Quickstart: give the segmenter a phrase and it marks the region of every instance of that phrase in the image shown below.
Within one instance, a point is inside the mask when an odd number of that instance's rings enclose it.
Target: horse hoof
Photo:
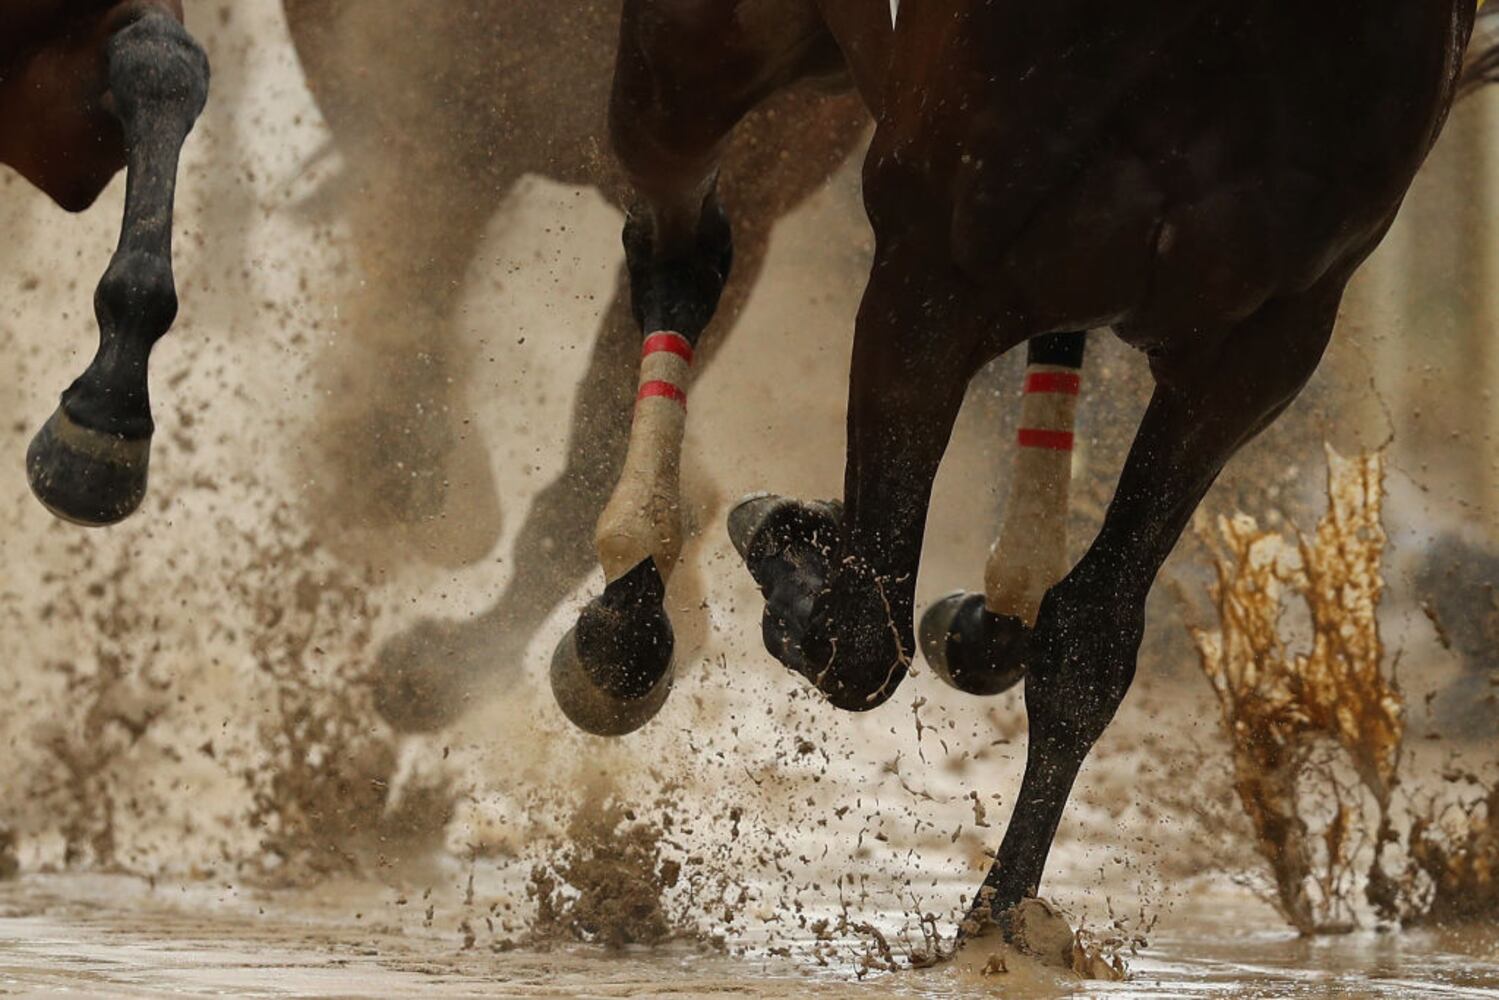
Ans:
[[[550,681],[555,700],[563,713],[575,726],[593,735],[611,737],[624,736],[642,727],[660,711],[669,695],[674,678],[669,649],[666,668],[643,696],[636,698],[621,697],[610,692],[594,678],[600,671],[597,664],[588,667],[579,651],[578,630],[575,626],[562,638],[554,652],[550,670]]]
[[[458,719],[467,707],[468,695],[465,672],[457,661],[458,652],[446,638],[446,630],[436,623],[425,621],[387,643],[379,652],[373,676],[373,698],[376,711],[395,730],[402,733],[429,733],[444,729]]]
[[[101,527],[121,522],[139,507],[146,493],[151,438],[129,439],[84,427],[74,422],[60,405],[34,437],[27,451],[27,474],[33,494],[52,514],[68,522],[89,527]]]
[[[774,512],[793,502],[765,491],[744,496],[730,511],[727,518],[727,530],[731,541],[741,558],[748,558],[747,554],[754,537]]]
[[[943,598],[928,608],[920,623],[919,642],[928,664],[943,681],[960,691],[979,696],[993,696],[1009,690],[1024,678],[1025,669],[1018,655],[1018,643],[1026,634],[1026,628],[1018,619],[995,615],[986,610],[984,596],[958,591]]]
[[[647,558],[625,575],[608,584],[603,594],[585,606],[575,627],[560,642],[553,656],[551,678],[554,695],[564,714],[580,728],[595,735],[620,736],[640,728],[660,710],[672,685],[674,633],[664,608],[665,583],[652,559]]]
[[[804,502],[767,493],[755,493],[742,498],[729,512],[727,522],[729,537],[739,555],[747,562],[753,562],[752,551],[758,539],[765,535],[770,545],[779,547],[791,540],[786,531],[778,531],[767,537],[765,531],[767,527],[783,528],[793,531],[800,527],[809,533],[820,528],[834,532],[842,519],[843,509],[841,502],[836,500]]]

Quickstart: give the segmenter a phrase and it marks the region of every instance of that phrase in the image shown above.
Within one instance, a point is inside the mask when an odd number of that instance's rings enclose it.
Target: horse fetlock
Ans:
[[[682,518],[676,491],[663,489],[646,482],[621,484],[602,514],[595,535],[597,551],[607,579],[611,582],[625,576],[641,564],[649,561],[664,580],[669,578],[680,557],[683,546]]]
[[[1032,363],[1027,370],[1011,489],[1003,529],[990,554],[985,576],[988,609],[996,615],[1016,617],[1027,625],[1034,625],[1046,591],[1064,576],[1067,566],[1067,522],[1077,402],[1081,379],[1075,367]]]
[[[645,337],[635,411],[624,465],[618,484],[596,527],[595,540],[606,577],[611,583],[635,569],[642,561],[651,560],[662,579],[668,578],[681,554],[683,535],[680,501],[680,461],[686,422],[686,392],[693,352],[689,339],[674,331],[659,331]]]
[[[140,116],[177,125],[185,134],[206,105],[210,74],[208,59],[203,49],[180,22],[163,12],[150,11],[117,32],[109,44],[109,81],[115,112],[129,131],[137,124],[150,127]]]

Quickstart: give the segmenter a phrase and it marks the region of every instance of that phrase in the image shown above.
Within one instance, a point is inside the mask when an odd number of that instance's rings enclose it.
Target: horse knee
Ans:
[[[206,53],[178,19],[158,8],[146,12],[116,33],[109,44],[109,82],[116,113],[129,131],[138,115],[151,115],[172,127],[182,128],[184,134],[201,112],[207,100],[210,72]]]

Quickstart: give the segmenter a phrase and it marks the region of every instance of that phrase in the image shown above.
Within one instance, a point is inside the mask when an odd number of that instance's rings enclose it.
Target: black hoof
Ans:
[[[1025,669],[1021,659],[1022,644],[1028,631],[1019,619],[988,612],[983,595],[956,592],[933,604],[922,617],[919,639],[925,658],[936,674],[949,685],[966,693],[982,696],[998,695],[1012,688],[1025,677]]]
[[[805,502],[767,494],[755,494],[742,499],[728,514],[728,533],[767,602],[762,619],[762,638],[767,651],[789,669],[801,674],[828,695],[820,680],[826,672],[827,660],[806,646],[818,599],[825,595],[839,538],[843,509],[837,501]]]
[[[372,680],[374,705],[381,717],[399,733],[431,733],[445,728],[457,720],[469,707],[472,673],[463,661],[463,652],[453,630],[431,621],[423,621],[411,630],[395,637],[379,651]]]
[[[60,406],[33,438],[27,453],[28,480],[36,497],[53,515],[75,524],[96,528],[121,522],[139,507],[146,493],[151,438],[131,439],[86,428],[74,422]]]
[[[584,607],[576,626],[562,638],[553,655],[550,677],[555,700],[567,718],[584,731],[601,736],[622,736],[638,729],[660,712],[673,682],[673,632],[663,606],[665,585],[652,560],[647,559],[625,576],[611,583],[602,595]]]
[[[798,544],[810,545],[829,552],[836,542],[843,509],[839,501],[805,502],[766,493],[745,496],[728,512],[727,527],[731,541],[754,575],[758,563],[773,557]]]

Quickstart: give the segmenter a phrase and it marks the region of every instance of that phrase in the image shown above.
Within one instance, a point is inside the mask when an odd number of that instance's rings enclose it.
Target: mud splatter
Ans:
[[[422,772],[404,782],[394,797],[399,759],[396,739],[374,714],[367,677],[372,654],[372,630],[379,613],[368,596],[373,582],[328,559],[311,539],[299,536],[287,511],[278,511],[270,520],[275,529],[255,541],[254,557],[235,578],[231,592],[253,612],[254,627],[243,637],[264,690],[258,701],[267,708],[256,727],[264,758],[240,773],[254,801],[248,821],[261,832],[261,847],[290,871],[304,868],[312,872],[351,871],[392,860],[388,855],[429,851],[437,846],[452,815],[455,795],[451,774]]]
[[[1306,935],[1343,929],[1355,923],[1353,855],[1388,827],[1389,804],[1404,735],[1403,698],[1385,668],[1376,612],[1383,590],[1381,567],[1386,536],[1380,522],[1384,460],[1377,454],[1347,461],[1328,448],[1327,511],[1313,536],[1289,541],[1280,532],[1264,530],[1248,515],[1219,519],[1214,598],[1219,621],[1217,630],[1194,629],[1203,671],[1213,686],[1233,749],[1236,787],[1274,881],[1276,902],[1286,920]],[[1296,651],[1286,635],[1287,599],[1301,601],[1310,633],[1306,651]],[[1339,755],[1350,764],[1373,801],[1373,815],[1366,821],[1359,791],[1339,778]],[[1307,815],[1322,806],[1325,816]]]
[[[617,948],[632,944],[657,945],[675,938],[692,938],[692,928],[682,914],[669,915],[665,895],[680,883],[682,863],[662,855],[662,829],[652,821],[641,819],[619,801],[605,800],[579,810],[567,828],[567,846],[549,861],[537,864],[532,870],[528,891],[537,908],[532,932],[538,940],[574,940]]]

